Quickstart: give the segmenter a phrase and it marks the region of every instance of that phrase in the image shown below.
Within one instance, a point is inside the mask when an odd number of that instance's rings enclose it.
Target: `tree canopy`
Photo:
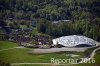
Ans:
[[[84,35],[92,38],[96,40],[100,41],[100,4],[100,0],[84,0],[86,1],[80,0],[0,0],[0,24],[2,24],[6,23],[6,25],[9,25],[14,28],[19,28],[20,24],[25,24],[29,27],[31,23],[33,20],[37,20],[37,30],[40,32],[46,33],[53,36],[57,37],[65,35],[69,35],[73,34]],[[70,20],[73,22],[71,23],[62,23],[55,25],[51,23],[54,21],[58,21],[61,20]],[[11,19],[11,20],[8,19],[12,18]]]

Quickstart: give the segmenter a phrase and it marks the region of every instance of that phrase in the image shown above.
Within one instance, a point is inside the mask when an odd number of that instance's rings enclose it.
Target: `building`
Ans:
[[[52,40],[54,45],[55,45],[59,44],[64,46],[67,47],[91,47],[96,46],[95,41],[93,39],[83,36],[72,35],[70,36],[65,36],[58,38]]]
[[[58,21],[54,21],[51,23],[55,24],[58,24],[62,22],[71,23],[73,22],[70,20],[59,20]]]

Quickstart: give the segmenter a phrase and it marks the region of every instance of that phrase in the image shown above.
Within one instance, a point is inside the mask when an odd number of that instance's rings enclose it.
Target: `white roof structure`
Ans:
[[[65,36],[58,38],[52,40],[54,45],[60,44],[64,46],[71,47],[73,47],[79,45],[84,44],[88,45],[93,46],[95,45],[95,41],[93,39],[83,36],[72,35],[70,36]]]

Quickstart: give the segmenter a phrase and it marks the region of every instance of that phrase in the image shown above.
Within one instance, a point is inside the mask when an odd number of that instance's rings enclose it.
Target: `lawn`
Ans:
[[[46,54],[36,55],[29,54],[29,50],[30,52],[32,48],[13,48],[15,49],[3,50],[5,51],[0,51],[0,59],[6,61],[10,63],[26,63],[24,62],[28,63],[26,62],[33,63],[38,63],[36,62],[40,63],[38,62],[43,63],[50,63],[51,62],[51,58],[59,59],[63,59],[72,58],[70,56],[66,56],[66,53],[65,52],[55,53]],[[17,46],[17,43],[15,43],[7,41],[0,41],[1,46],[0,44],[1,49],[3,49],[12,48]]]
[[[99,49],[96,53],[95,57],[96,63],[100,65],[100,51]]]
[[[29,63],[40,63],[38,62],[43,63],[50,63],[51,62],[51,58],[61,59],[65,59],[72,58],[71,56],[66,56],[66,54],[72,54],[85,55],[82,53],[71,52],[67,52],[53,53],[47,54],[35,55],[29,54],[29,50],[30,51],[33,49],[31,48],[13,48],[15,49],[3,50],[5,51],[0,51],[0,59],[10,63],[26,63],[24,62]],[[0,41],[0,49],[4,49],[16,47],[17,45],[17,43],[6,41]],[[96,63],[94,64],[83,64],[69,65],[65,65],[68,66],[95,66],[96,64],[96,66],[100,64],[100,50],[98,51],[97,52],[95,56]],[[49,66],[47,65],[15,65],[18,66]],[[76,58],[80,58],[78,57],[74,57],[74,59]],[[54,65],[49,65],[52,66]],[[63,65],[58,65],[61,66]]]
[[[16,49],[11,50],[13,49],[9,50],[3,51],[0,52],[0,59],[6,60],[7,61],[11,63],[26,63],[24,62],[28,63],[27,62],[33,63],[31,62],[46,62],[44,63],[49,62],[50,63],[51,62],[51,58],[61,59],[65,59],[70,58],[70,56],[66,56],[66,53],[52,53],[48,54],[36,55],[32,55],[28,53],[31,49],[27,48],[14,48]]]
[[[7,41],[0,41],[0,50],[4,49],[13,48],[18,46],[18,44],[13,42]]]

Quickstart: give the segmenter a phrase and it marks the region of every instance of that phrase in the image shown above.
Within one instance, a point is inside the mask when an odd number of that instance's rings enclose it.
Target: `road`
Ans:
[[[77,47],[70,48],[64,47],[62,48],[56,48],[44,49],[34,49],[29,53],[37,54],[50,53],[58,52],[65,51],[74,51],[79,52],[83,52],[90,47],[81,48],[83,47],[79,48],[75,48]]]

